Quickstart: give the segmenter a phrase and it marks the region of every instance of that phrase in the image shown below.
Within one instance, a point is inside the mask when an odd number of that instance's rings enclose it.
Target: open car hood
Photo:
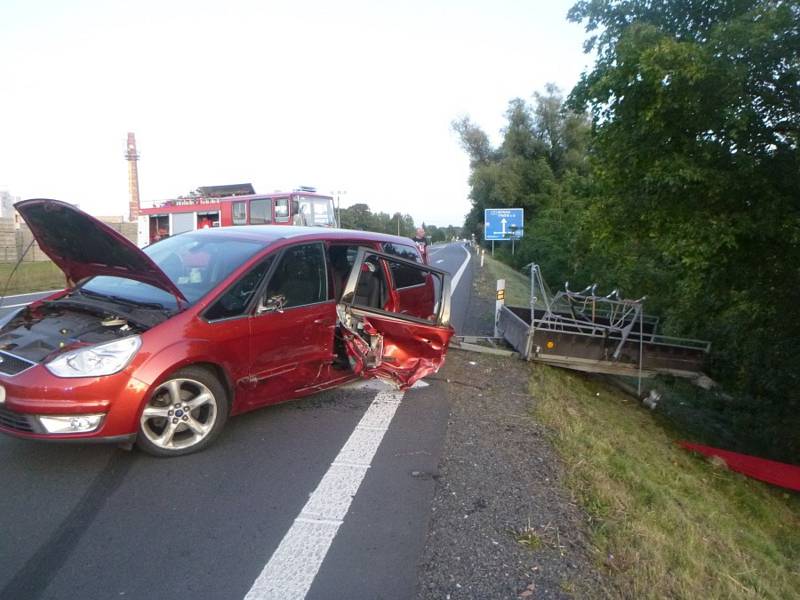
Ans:
[[[50,257],[69,279],[76,283],[88,277],[103,275],[121,277],[138,281],[157,287],[174,295],[181,306],[188,303],[184,295],[159,267],[133,243],[112,228],[68,203],[49,199],[29,199],[14,205],[29,227],[41,250]]]

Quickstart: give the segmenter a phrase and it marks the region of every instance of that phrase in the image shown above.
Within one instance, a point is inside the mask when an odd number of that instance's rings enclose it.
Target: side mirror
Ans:
[[[284,311],[284,307],[286,303],[286,299],[284,295],[279,294],[260,301],[255,314],[261,314],[269,312],[277,312],[282,314]]]

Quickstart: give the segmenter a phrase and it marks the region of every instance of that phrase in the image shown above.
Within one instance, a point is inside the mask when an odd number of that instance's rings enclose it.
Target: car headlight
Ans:
[[[141,346],[140,336],[131,336],[108,343],[80,348],[76,350],[66,352],[45,365],[50,372],[59,377],[93,377],[110,375],[124,369]]]

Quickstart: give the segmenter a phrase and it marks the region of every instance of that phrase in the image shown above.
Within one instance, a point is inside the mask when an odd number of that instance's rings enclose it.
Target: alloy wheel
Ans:
[[[168,451],[182,450],[197,445],[213,431],[218,415],[217,398],[206,385],[199,381],[187,378],[173,378],[160,385],[152,395],[144,409],[140,418],[141,433],[157,448]]]

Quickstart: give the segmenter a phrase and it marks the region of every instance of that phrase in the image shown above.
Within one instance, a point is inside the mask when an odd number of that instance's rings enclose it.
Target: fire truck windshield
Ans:
[[[310,226],[336,226],[333,204],[332,198],[324,197],[298,196],[299,212],[302,217],[303,224]]]

